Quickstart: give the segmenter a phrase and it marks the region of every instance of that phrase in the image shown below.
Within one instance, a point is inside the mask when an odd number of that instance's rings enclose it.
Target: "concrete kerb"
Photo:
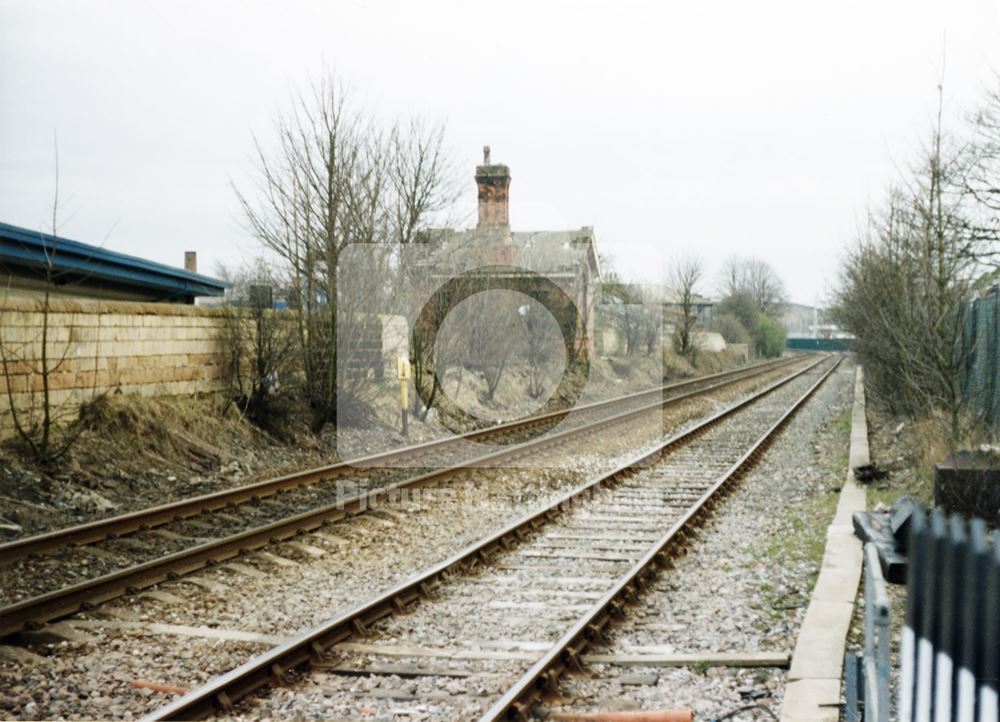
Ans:
[[[822,565],[794,650],[780,716],[781,722],[837,722],[839,715],[841,680],[846,641],[862,571],[863,546],[853,533],[852,512],[866,510],[866,491],[854,481],[852,468],[869,463],[868,435],[862,369],[859,365],[856,371],[850,442],[850,461],[834,519],[829,527]]]

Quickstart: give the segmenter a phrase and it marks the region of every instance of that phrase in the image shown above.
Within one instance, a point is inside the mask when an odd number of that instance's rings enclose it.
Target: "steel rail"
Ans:
[[[611,416],[601,418],[587,425],[568,429],[481,455],[458,466],[438,469],[318,507],[234,534],[216,539],[113,572],[17,602],[0,608],[0,639],[27,628],[35,627],[120,596],[137,591],[283,540],[315,530],[328,522],[361,512],[378,505],[381,499],[389,499],[402,489],[415,488],[446,477],[464,469],[496,463],[506,458],[520,456],[561,444],[573,438],[686,399],[737,382],[728,380]],[[817,361],[797,373],[802,373],[816,365]]]
[[[73,545],[82,545],[163,525],[177,520],[271,496],[292,489],[317,483],[366,466],[384,465],[394,460],[416,457],[457,443],[462,440],[469,441],[548,423],[555,425],[570,413],[585,412],[645,397],[681,389],[730,377],[747,378],[799,361],[801,356],[756,364],[729,371],[703,376],[576,407],[572,409],[555,411],[507,422],[489,427],[367,456],[350,462],[341,462],[280,476],[241,486],[195,496],[136,511],[23,538],[0,544],[0,561],[8,562],[33,554],[40,554]]]
[[[710,428],[818,366],[825,358],[780,379],[749,397],[725,408],[687,430],[673,435],[649,450],[638,453],[615,467],[574,488],[554,501],[526,515],[391,588],[324,623],[295,637],[252,659],[146,716],[143,720],[202,719],[218,711],[231,712],[236,701],[267,685],[287,681],[287,671],[322,660],[327,649],[383,618],[406,608],[423,597],[431,595],[442,579],[488,560],[493,552],[503,549],[556,517],[561,511],[584,499],[602,486],[658,458],[665,452],[689,443]],[[822,380],[839,364],[839,360],[823,375]]]
[[[532,707],[546,692],[555,691],[560,676],[569,668],[582,669],[580,656],[594,639],[599,639],[614,614],[621,614],[625,605],[634,599],[656,576],[658,566],[666,566],[681,549],[669,549],[673,545],[683,547],[688,530],[705,521],[727,486],[756,461],[794,414],[840,364],[842,356],[808,389],[784,413],[740,458],[720,475],[704,493],[638,561],[623,575],[606,594],[581,615],[571,628],[480,718],[482,722],[509,719],[526,720],[532,718]]]

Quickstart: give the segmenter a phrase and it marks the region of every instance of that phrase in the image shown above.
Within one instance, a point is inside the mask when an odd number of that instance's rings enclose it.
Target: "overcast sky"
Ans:
[[[796,302],[816,303],[834,280],[836,261],[869,203],[876,203],[899,167],[911,162],[932,121],[944,47],[947,114],[957,121],[976,106],[1000,67],[1000,4],[997,0],[784,2],[595,2],[424,2],[219,2],[72,2],[0,0],[0,221],[46,230],[54,185],[53,133],[58,134],[62,235],[180,267],[185,250],[198,250],[200,270],[211,273],[217,259],[232,265],[257,249],[241,223],[231,184],[246,185],[252,168],[252,133],[267,138],[275,114],[287,106],[290,92],[331,68],[382,118],[421,116],[446,122],[452,154],[468,185],[461,209],[474,222],[474,169],[484,144],[492,145],[494,161],[511,166],[511,224],[516,231],[594,226],[600,249],[636,280],[657,281],[667,257],[689,251],[708,260],[712,279],[720,259],[733,254],[756,255],[775,266]]]

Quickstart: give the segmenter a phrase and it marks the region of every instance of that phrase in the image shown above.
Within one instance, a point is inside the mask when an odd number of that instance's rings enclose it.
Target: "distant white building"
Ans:
[[[662,305],[664,312],[664,326],[673,325],[676,318],[680,317],[683,312],[681,301],[677,292],[665,284],[636,284],[641,294],[642,303]],[[713,310],[715,302],[707,297],[694,293],[692,309],[698,324],[707,327],[711,326],[713,318]]]
[[[783,307],[781,322],[786,328],[787,338],[794,339],[800,338],[817,339],[851,339],[852,335],[844,331],[833,322],[827,309],[808,305],[792,303],[785,303]]]

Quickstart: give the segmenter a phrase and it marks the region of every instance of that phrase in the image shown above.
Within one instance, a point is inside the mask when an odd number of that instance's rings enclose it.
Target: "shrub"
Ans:
[[[715,327],[717,332],[721,334],[727,343],[750,343],[750,333],[735,314],[722,314],[715,319]]]
[[[769,358],[780,356],[785,347],[786,331],[782,325],[768,316],[761,314],[758,320],[757,348],[762,355]]]

